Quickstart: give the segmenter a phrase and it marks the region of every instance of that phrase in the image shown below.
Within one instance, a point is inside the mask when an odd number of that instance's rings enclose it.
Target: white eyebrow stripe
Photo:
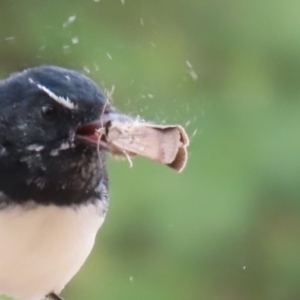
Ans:
[[[51,91],[51,90],[44,86],[39,84],[36,84],[39,89],[43,91],[51,98],[58,103],[67,108],[71,110],[76,109],[77,107],[68,97],[66,98],[57,95]]]

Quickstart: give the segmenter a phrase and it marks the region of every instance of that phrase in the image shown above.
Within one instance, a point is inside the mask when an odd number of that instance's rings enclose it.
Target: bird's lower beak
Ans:
[[[101,137],[101,135],[103,139],[107,133],[109,127],[112,121],[120,121],[122,122],[127,121],[131,121],[132,119],[128,116],[116,113],[105,113],[100,119],[89,123],[84,124],[78,127],[76,131],[76,138],[77,140],[97,145],[99,144],[99,140]]]

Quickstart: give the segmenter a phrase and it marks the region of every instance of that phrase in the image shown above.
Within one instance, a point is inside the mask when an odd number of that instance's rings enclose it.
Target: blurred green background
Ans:
[[[114,104],[120,111],[159,123],[179,123],[186,127],[191,138],[190,157],[186,170],[180,176],[165,167],[140,158],[134,159],[134,168],[129,168],[128,162],[120,162],[110,159],[109,165],[111,182],[110,209],[105,223],[98,235],[94,250],[82,269],[65,289],[63,295],[67,300],[164,299],[239,300],[300,299],[300,162],[299,158],[300,98],[300,1],[274,1],[161,0],[76,0],[72,1],[54,0],[1,0],[0,5],[0,77],[4,78],[13,72],[41,64],[54,64],[82,71],[108,90],[115,86]]]

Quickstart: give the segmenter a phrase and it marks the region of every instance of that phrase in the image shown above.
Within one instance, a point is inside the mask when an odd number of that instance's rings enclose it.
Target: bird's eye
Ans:
[[[57,116],[57,111],[54,107],[50,106],[44,106],[42,107],[40,112],[43,118],[48,120],[52,120],[56,118]]]

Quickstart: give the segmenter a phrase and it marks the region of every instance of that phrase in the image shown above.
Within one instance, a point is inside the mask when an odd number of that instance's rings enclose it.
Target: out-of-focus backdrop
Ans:
[[[52,0],[0,1],[0,77],[4,78],[13,72],[41,64],[53,64],[75,69],[87,74],[108,91],[115,87],[114,104],[121,111],[158,123],[179,123],[186,127],[191,138],[190,157],[186,170],[180,176],[165,167],[143,159],[134,159],[134,167],[130,168],[128,162],[109,161],[109,171],[111,180],[110,207],[105,224],[99,232],[94,250],[81,271],[64,290],[63,295],[68,300],[129,299],[200,300],[287,300],[300,299],[300,104],[300,1],[265,1],[166,0],[76,0],[72,1]]]

